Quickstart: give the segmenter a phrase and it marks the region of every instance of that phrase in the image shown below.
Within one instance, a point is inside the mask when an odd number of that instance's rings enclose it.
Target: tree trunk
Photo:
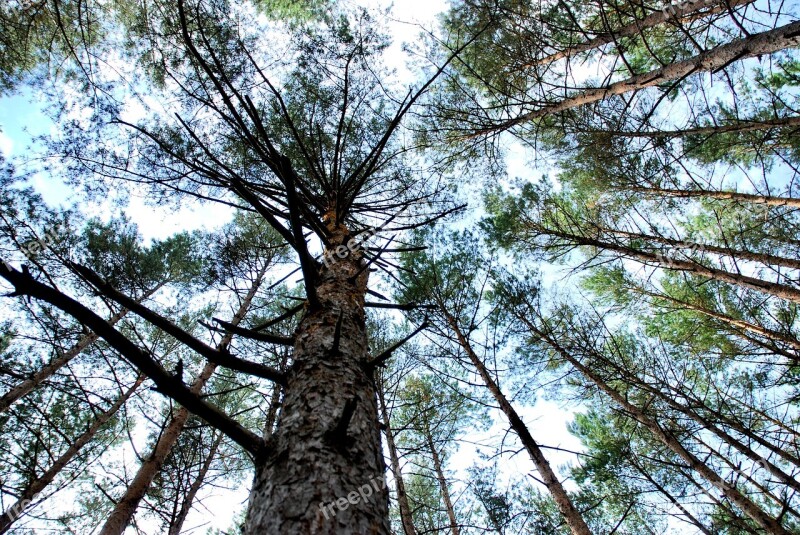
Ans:
[[[80,338],[76,344],[61,356],[55,359],[37,372],[30,378],[13,387],[0,398],[0,415],[4,412],[15,402],[26,395],[68,363],[99,338],[95,332],[90,332]],[[128,314],[128,309],[123,308],[108,319],[108,324],[113,326]],[[146,292],[137,302],[143,301],[151,296],[165,284],[160,282],[156,287]]]
[[[695,19],[723,12],[733,8],[751,3],[755,0],[732,0],[728,2],[716,0],[679,1],[673,5],[667,5],[662,9],[615,30],[608,28],[604,32],[589,40],[561,51],[522,65],[521,69],[551,63],[560,59],[569,57],[614,42],[624,37],[629,37],[640,34],[644,30],[675,20],[682,22],[688,18]]]
[[[643,240],[700,253],[707,252],[732,258],[737,258],[770,266],[781,266],[793,269],[800,269],[800,260],[766,253],[761,253],[701,243],[649,234],[643,234],[602,227],[597,227],[601,232],[634,240]]]
[[[592,356],[611,368],[628,384],[642,391],[647,392],[661,399],[667,406],[691,419],[718,437],[721,441],[726,442],[758,466],[767,470],[780,482],[800,493],[800,483],[792,476],[786,473],[779,467],[763,458],[749,447],[697,412],[679,402],[658,388],[652,386],[645,380],[623,368],[589,348],[588,351],[592,351]],[[681,395],[677,388],[672,387],[676,394]],[[699,440],[699,436],[694,436],[694,440]],[[711,451],[715,450],[709,447]]]
[[[129,485],[100,531],[99,535],[121,535],[129,524],[141,500],[146,493],[178,439],[190,415],[189,411],[184,407],[180,407],[175,412],[167,427],[161,435],[148,458],[142,463],[133,480]],[[230,323],[235,326],[239,324],[247,311],[261,283],[267,268],[266,263],[257,276]],[[191,390],[194,394],[199,394],[218,366],[211,362],[207,362],[199,374],[192,383]],[[218,349],[227,348],[233,336],[228,332],[217,345]]]
[[[800,351],[800,340],[789,335],[781,332],[748,322],[734,318],[728,315],[663,294],[652,292],[639,288],[633,288],[632,291],[658,299],[663,299],[690,310],[700,313],[737,329],[750,332],[769,339],[785,343],[794,349]],[[794,354],[784,351],[783,355],[795,361],[800,360],[800,354]]]
[[[657,491],[663,495],[685,515],[690,523],[698,528],[703,533],[706,535],[713,535],[703,524],[670,493],[662,486],[642,467],[637,464],[634,459],[629,462]]]
[[[766,513],[755,503],[733,486],[729,484],[713,470],[689,451],[676,439],[672,433],[663,429],[656,421],[645,415],[643,411],[631,403],[616,390],[608,385],[595,373],[575,358],[552,338],[537,328],[526,318],[520,317],[523,321],[532,331],[551,347],[585,377],[597,386],[610,397],[637,421],[650,431],[654,436],[675,454],[688,464],[691,469],[699,474],[708,482],[715,487],[750,518],[769,533],[776,535],[789,535],[788,531],[782,526],[780,522]]]
[[[459,525],[457,521],[448,486],[444,473],[440,457],[435,445],[429,428],[426,428],[426,441],[431,453],[435,472],[450,524],[451,535],[459,535]]]
[[[15,521],[23,514],[25,509],[34,501],[36,496],[43,491],[80,451],[85,445],[91,441],[99,430],[111,419],[142,383],[145,379],[145,375],[140,375],[131,387],[126,391],[105,411],[98,416],[87,430],[74,440],[64,453],[55,460],[48,470],[38,477],[30,481],[25,489],[20,495],[16,503],[0,516],[0,534],[6,533]]]
[[[602,87],[585,90],[564,99],[523,114],[517,117],[478,130],[475,135],[494,133],[498,133],[520,124],[606,99],[612,96],[619,95],[682,79],[694,73],[714,71],[724,68],[732,62],[773,53],[782,50],[795,47],[800,43],[800,21],[796,21],[775,29],[743,38],[714,48],[689,59],[673,63],[652,71],[642,74]]]
[[[622,245],[597,239],[546,228],[534,224],[535,230],[543,234],[553,236],[567,240],[577,245],[595,247],[602,250],[612,251],[623,257],[630,258],[649,265],[692,273],[709,279],[727,283],[773,295],[792,302],[800,304],[800,289],[778,283],[768,281],[712,267],[708,267],[696,262],[667,257],[659,253],[638,250]]]
[[[213,460],[215,457],[221,442],[224,437],[223,433],[217,431],[217,435],[203,464],[200,468],[197,476],[188,490],[183,500],[179,511],[169,528],[168,535],[179,535],[186,518],[191,510],[192,504],[199,490],[202,485]]]
[[[357,249],[347,254],[348,231],[334,222],[328,222],[330,233],[328,253],[313,282],[306,277],[306,284],[314,284],[309,294],[315,296],[318,304],[310,303],[296,331],[292,366],[288,372],[282,409],[277,429],[269,441],[266,456],[256,460],[256,475],[250,497],[245,534],[355,534],[388,535],[390,531],[388,498],[376,400],[376,387],[370,370],[364,308],[368,274],[361,252]],[[336,259],[332,251],[342,251]]]
[[[475,367],[485,384],[508,419],[510,425],[519,438],[537,469],[543,482],[553,498],[560,512],[574,535],[591,535],[591,532],[548,462],[525,424],[503,393],[471,346],[469,342],[462,332],[453,316],[443,310],[450,327],[456,336],[459,343]]]
[[[658,188],[632,186],[628,188],[626,188],[636,192],[677,198],[708,198],[722,200],[731,200],[740,201],[757,204],[764,204],[770,206],[800,208],[800,199],[789,197],[780,197],[725,191],[698,189],[684,190],[680,189]]]
[[[36,372],[33,376],[11,388],[9,391],[0,398],[0,413],[6,412],[12,404],[32,391],[55,373],[98,339],[98,335],[93,332],[89,332],[81,337],[71,348]],[[114,325],[125,316],[127,310],[123,308],[117,313],[110,317],[108,321],[110,325]]]
[[[679,137],[697,135],[711,136],[726,133],[738,133],[776,129],[800,127],[800,117],[783,117],[778,119],[766,120],[741,120],[718,125],[687,128],[680,130],[640,131],[598,130],[588,130],[587,132],[607,134],[620,137],[641,138]]]
[[[378,397],[386,439],[392,470],[394,477],[397,495],[397,499],[404,535],[418,535],[414,525],[411,511],[400,466],[398,451],[394,439],[394,434],[391,427],[391,423],[386,405],[382,385],[378,390]]]

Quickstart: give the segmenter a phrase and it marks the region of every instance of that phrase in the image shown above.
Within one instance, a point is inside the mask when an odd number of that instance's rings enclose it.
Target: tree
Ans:
[[[118,102],[89,103],[100,121],[86,129],[77,124],[55,148],[60,148],[74,170],[141,183],[166,196],[201,198],[237,206],[262,218],[296,254],[304,285],[304,305],[298,327],[291,338],[257,330],[241,309],[234,321],[217,320],[217,328],[228,334],[221,344],[210,345],[161,313],[139,303],[124,288],[86,264],[64,257],[63,265],[79,279],[78,285],[125,308],[207,360],[203,372],[195,382],[187,386],[179,373],[169,372],[155,356],[96,313],[83,301],[37,279],[39,269],[13,267],[7,257],[0,273],[14,289],[13,294],[44,301],[88,327],[155,383],[154,389],[182,404],[181,414],[192,412],[224,433],[252,456],[257,466],[246,531],[315,532],[388,532],[388,508],[371,358],[367,349],[364,308],[370,265],[382,267],[381,253],[388,250],[389,237],[380,252],[371,253],[362,246],[363,233],[374,225],[389,233],[420,226],[451,211],[435,180],[413,178],[402,147],[393,140],[403,118],[432,80],[395,102],[386,96],[374,63],[387,44],[365,13],[337,17],[321,26],[298,29],[291,43],[293,59],[282,66],[261,55],[268,49],[251,45],[258,32],[246,37],[235,31],[223,5],[206,2],[159,6],[151,23],[162,28],[131,48],[133,54],[154,46],[162,55],[163,90],[182,101],[179,112],[134,124],[117,114]],[[264,378],[284,387],[277,428],[266,441],[200,395],[200,388],[218,365]],[[228,352],[226,341],[236,337],[295,347],[288,372]],[[121,499],[103,532],[121,533],[156,470],[148,470],[149,476],[135,486],[132,497]],[[138,148],[132,165],[124,165],[105,149],[113,135],[109,129],[120,129]],[[306,234],[309,230],[324,247],[321,261],[314,258]],[[155,467],[165,460],[169,448],[156,448]],[[168,429],[161,439],[176,440],[179,429]]]

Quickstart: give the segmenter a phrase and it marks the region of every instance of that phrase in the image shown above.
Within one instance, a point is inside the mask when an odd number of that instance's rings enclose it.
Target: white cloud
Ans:
[[[12,139],[4,133],[0,131],[0,151],[5,157],[9,157],[13,152],[14,143]]]

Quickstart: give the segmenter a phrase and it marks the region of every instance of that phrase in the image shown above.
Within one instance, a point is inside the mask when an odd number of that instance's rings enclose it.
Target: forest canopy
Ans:
[[[769,0],[585,1],[452,0],[436,5],[278,0],[13,0],[0,5],[0,133],[13,144],[0,158],[0,458],[0,533],[287,534],[787,534],[800,532],[800,218],[800,15],[797,4]]]

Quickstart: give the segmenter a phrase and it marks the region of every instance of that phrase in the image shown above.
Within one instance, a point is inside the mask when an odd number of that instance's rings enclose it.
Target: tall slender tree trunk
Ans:
[[[615,370],[625,382],[640,390],[650,393],[660,399],[669,407],[693,420],[701,426],[706,429],[731,446],[753,462],[755,466],[759,466],[767,470],[780,482],[800,493],[800,482],[776,465],[763,458],[742,442],[694,410],[676,400],[658,388],[652,386],[646,381],[612,362],[589,348],[593,356]],[[694,440],[700,440],[698,436],[694,436]]]
[[[663,299],[682,307],[700,313],[737,329],[750,332],[772,340],[782,342],[787,344],[796,350],[800,350],[800,340],[790,335],[749,322],[737,319],[717,311],[712,310],[702,306],[693,304],[683,300],[677,299],[665,294],[647,291],[641,288],[632,288],[633,291],[657,299]],[[793,354],[786,351],[783,355],[794,360],[800,359],[800,354]]]
[[[534,439],[524,422],[502,392],[481,360],[474,351],[468,340],[461,330],[455,318],[449,314],[446,310],[442,309],[447,321],[459,344],[467,354],[470,360],[507,418],[511,427],[515,432],[528,452],[544,483],[569,527],[573,535],[591,535],[590,530],[548,462],[541,449]]]
[[[796,21],[775,29],[743,38],[714,48],[689,59],[673,63],[652,71],[645,73],[605,86],[578,92],[574,95],[511,119],[494,124],[478,130],[476,134],[498,133],[514,126],[606,99],[612,96],[619,95],[682,79],[694,73],[714,71],[725,67],[732,62],[768,54],[795,47],[800,43],[800,21]]]
[[[167,427],[161,435],[149,456],[140,466],[136,474],[100,531],[99,535],[121,535],[129,524],[141,500],[146,493],[178,439],[190,415],[189,411],[184,407],[180,407],[175,412]],[[230,323],[235,326],[240,323],[248,309],[262,281],[267,269],[266,263],[257,276]],[[218,366],[211,362],[207,362],[190,387],[191,391],[196,394],[200,393]],[[225,349],[230,343],[232,335],[228,332],[217,345],[217,349]]]
[[[791,197],[779,197],[719,190],[693,189],[689,190],[669,188],[659,188],[649,187],[631,186],[626,188],[632,191],[649,194],[657,196],[664,196],[676,198],[707,198],[721,200],[731,200],[780,207],[800,208],[800,199]]]
[[[191,509],[194,500],[199,490],[203,483],[213,461],[216,455],[221,442],[224,437],[223,433],[217,431],[217,435],[213,442],[209,452],[203,462],[196,477],[187,491],[181,504],[180,510],[169,527],[168,535],[179,535],[183,525]]]
[[[558,237],[572,242],[578,245],[595,247],[602,250],[612,251],[621,256],[636,260],[645,264],[692,273],[709,279],[727,283],[773,295],[792,302],[800,304],[800,289],[780,283],[772,282],[704,265],[696,262],[671,258],[658,253],[643,251],[615,243],[534,225],[535,230],[543,234]]]
[[[782,266],[792,269],[800,269],[800,259],[787,258],[767,253],[760,253],[740,249],[736,249],[672,238],[657,235],[629,232],[611,228],[598,227],[601,232],[615,236],[628,238],[634,240],[642,240],[697,252],[709,252],[718,255],[741,259],[766,265]]]
[[[588,131],[622,137],[641,138],[679,137],[692,135],[711,136],[726,133],[738,133],[778,129],[790,129],[793,133],[800,124],[800,117],[782,117],[777,119],[765,120],[756,119],[750,120],[743,119],[735,122],[727,122],[715,125],[681,129],[682,130],[635,131],[605,130],[590,130]]]
[[[329,221],[329,251],[343,251],[344,258],[330,254],[316,275],[313,291],[319,305],[309,305],[296,330],[293,363],[287,374],[287,382],[278,428],[269,441],[266,456],[256,460],[256,475],[250,498],[245,534],[361,534],[386,535],[390,534],[388,495],[381,442],[375,384],[370,370],[364,308],[368,274],[361,252],[357,250],[346,255],[349,231],[334,221]]]
[[[595,373],[575,358],[554,339],[535,326],[526,318],[520,317],[528,327],[585,377],[597,386],[610,397],[637,421],[650,431],[652,435],[679,457],[694,471],[715,487],[750,518],[770,534],[779,535],[789,535],[789,531],[782,526],[780,521],[769,515],[734,486],[728,483],[712,469],[688,450],[676,439],[672,433],[662,428],[659,424],[644,413],[641,409],[634,405],[615,389],[611,387]]]
[[[32,502],[38,494],[42,492],[55,478],[95,436],[100,429],[111,419],[138,388],[146,377],[140,374],[136,381],[105,411],[98,416],[92,423],[53,463],[42,475],[31,480],[13,505],[0,516],[0,533],[6,533]]]
[[[451,535],[459,535],[459,525],[457,521],[448,486],[443,469],[442,463],[438,452],[434,443],[431,431],[426,425],[425,431],[427,444],[431,454],[435,472],[450,524]]]
[[[607,28],[595,37],[583,43],[569,47],[563,50],[522,65],[522,68],[526,68],[551,63],[560,59],[569,57],[616,41],[622,38],[638,35],[644,30],[675,20],[680,23],[685,22],[687,18],[695,19],[723,12],[735,7],[751,3],[755,0],[733,0],[729,2],[717,0],[698,0],[692,1],[677,2],[672,5],[667,5],[662,9],[617,29]]]
[[[12,404],[32,391],[82,352],[99,338],[94,332],[89,332],[81,337],[68,351],[45,366],[28,379],[11,388],[7,393],[0,397],[0,413],[5,412]],[[127,309],[123,308],[108,318],[109,325],[114,326],[129,313]],[[145,293],[137,302],[143,301],[158,291],[165,283],[159,283],[158,285]]]
[[[680,510],[690,523],[697,527],[700,531],[706,535],[713,535],[713,533],[707,528],[670,493],[662,486],[642,467],[634,460],[631,460],[630,464],[660,493],[665,496],[668,500]]]
[[[391,427],[391,423],[386,405],[382,385],[378,390],[378,397],[389,454],[392,472],[394,477],[398,504],[402,527],[405,535],[417,535],[416,529],[413,523],[413,519],[401,470],[398,451],[394,438],[394,433]]]

